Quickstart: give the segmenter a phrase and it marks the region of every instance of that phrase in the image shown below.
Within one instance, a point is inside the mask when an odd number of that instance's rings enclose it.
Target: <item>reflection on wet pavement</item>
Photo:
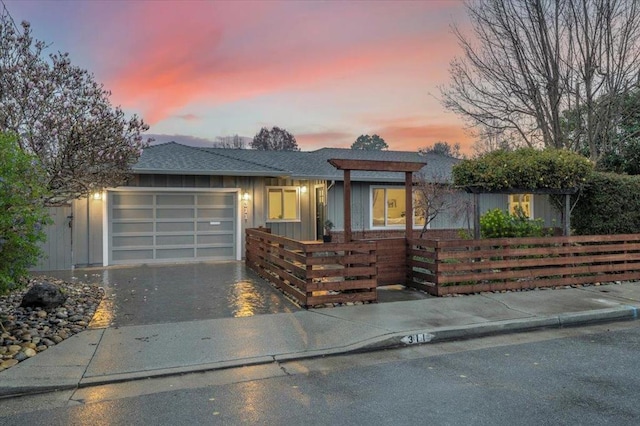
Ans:
[[[78,269],[72,271],[53,271],[42,274],[69,281],[79,281],[104,287],[105,296],[89,327],[97,328],[190,321],[222,318],[243,317],[266,314],[293,312],[301,309],[276,288],[261,278],[241,262],[211,262],[203,263],[150,265]],[[378,287],[378,302],[387,302],[422,299],[430,296],[423,292],[407,289],[401,286]]]
[[[279,291],[245,267],[243,262],[219,262],[217,263],[203,263],[160,265],[144,265],[132,267],[117,267],[77,269],[73,271],[52,271],[44,274],[66,280],[79,281],[102,286],[105,290],[105,298],[101,304],[91,324],[94,328],[113,326],[123,326],[237,317],[286,312],[294,312],[300,309]]]

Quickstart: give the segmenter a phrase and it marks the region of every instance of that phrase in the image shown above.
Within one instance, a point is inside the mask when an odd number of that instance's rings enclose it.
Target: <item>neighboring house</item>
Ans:
[[[171,142],[147,148],[135,166],[128,185],[111,189],[74,202],[69,206],[52,208],[55,224],[49,228],[49,239],[44,247],[48,256],[35,270],[69,269],[73,266],[106,265],[215,260],[239,260],[243,257],[244,229],[263,226],[271,228],[273,233],[300,240],[317,240],[322,238],[324,220],[329,219],[335,224],[334,232],[339,240],[343,224],[343,173],[328,163],[329,159],[351,159],[426,162],[423,172],[430,181],[449,182],[456,159],[434,154],[421,155],[415,152],[377,151],[325,148],[310,152],[292,151],[265,151],[191,147]],[[353,171],[351,175],[352,187],[352,228],[355,237],[371,238],[402,233],[404,229],[404,175],[400,173]],[[548,224],[557,216],[543,197],[520,197],[534,217],[543,217]],[[430,225],[431,231],[466,228],[468,219],[442,213]],[[481,195],[481,212],[496,207],[506,209],[519,200],[507,195]]]

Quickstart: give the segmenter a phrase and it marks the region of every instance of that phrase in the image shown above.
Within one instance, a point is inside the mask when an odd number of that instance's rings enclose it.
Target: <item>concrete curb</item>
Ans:
[[[194,365],[100,376],[82,377],[78,381],[63,383],[59,385],[0,387],[0,399],[57,391],[68,390],[138,380],[233,368],[299,360],[351,353],[368,352],[385,349],[456,340],[462,340],[491,335],[514,333],[539,329],[568,327],[608,322],[634,320],[638,319],[638,308],[634,306],[619,306],[619,307],[555,315],[544,317],[532,317],[510,320],[497,321],[453,327],[444,327],[388,333],[373,338],[343,346],[325,349],[269,355]]]

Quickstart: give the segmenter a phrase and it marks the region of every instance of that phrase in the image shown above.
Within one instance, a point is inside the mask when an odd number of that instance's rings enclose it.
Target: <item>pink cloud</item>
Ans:
[[[104,44],[104,60],[107,65],[106,85],[113,91],[116,102],[139,111],[151,125],[179,112],[189,104],[218,105],[282,91],[319,90],[334,80],[353,80],[354,89],[370,75],[399,85],[422,84],[414,79],[442,74],[435,71],[433,64],[441,61],[453,47],[444,42],[442,34],[447,25],[439,22],[432,28],[413,16],[435,11],[443,13],[449,7],[447,2],[385,3],[306,3],[252,2],[248,3],[190,2],[186,4],[140,2],[127,5],[119,18],[125,21],[123,34],[132,42]],[[403,65],[404,74],[395,78],[391,75],[381,76],[382,70]],[[411,69],[411,82],[407,81],[406,68]]]

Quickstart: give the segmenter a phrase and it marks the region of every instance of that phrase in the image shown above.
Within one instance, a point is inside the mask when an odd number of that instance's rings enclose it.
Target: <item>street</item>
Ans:
[[[424,345],[407,348],[242,368],[108,385],[0,401],[0,425],[43,424],[56,425],[112,424],[123,425],[263,424],[268,425],[291,424],[407,425],[411,424],[452,425],[467,424],[478,425],[639,424],[640,408],[637,403],[640,386],[640,328],[636,321],[488,337],[480,339]]]

